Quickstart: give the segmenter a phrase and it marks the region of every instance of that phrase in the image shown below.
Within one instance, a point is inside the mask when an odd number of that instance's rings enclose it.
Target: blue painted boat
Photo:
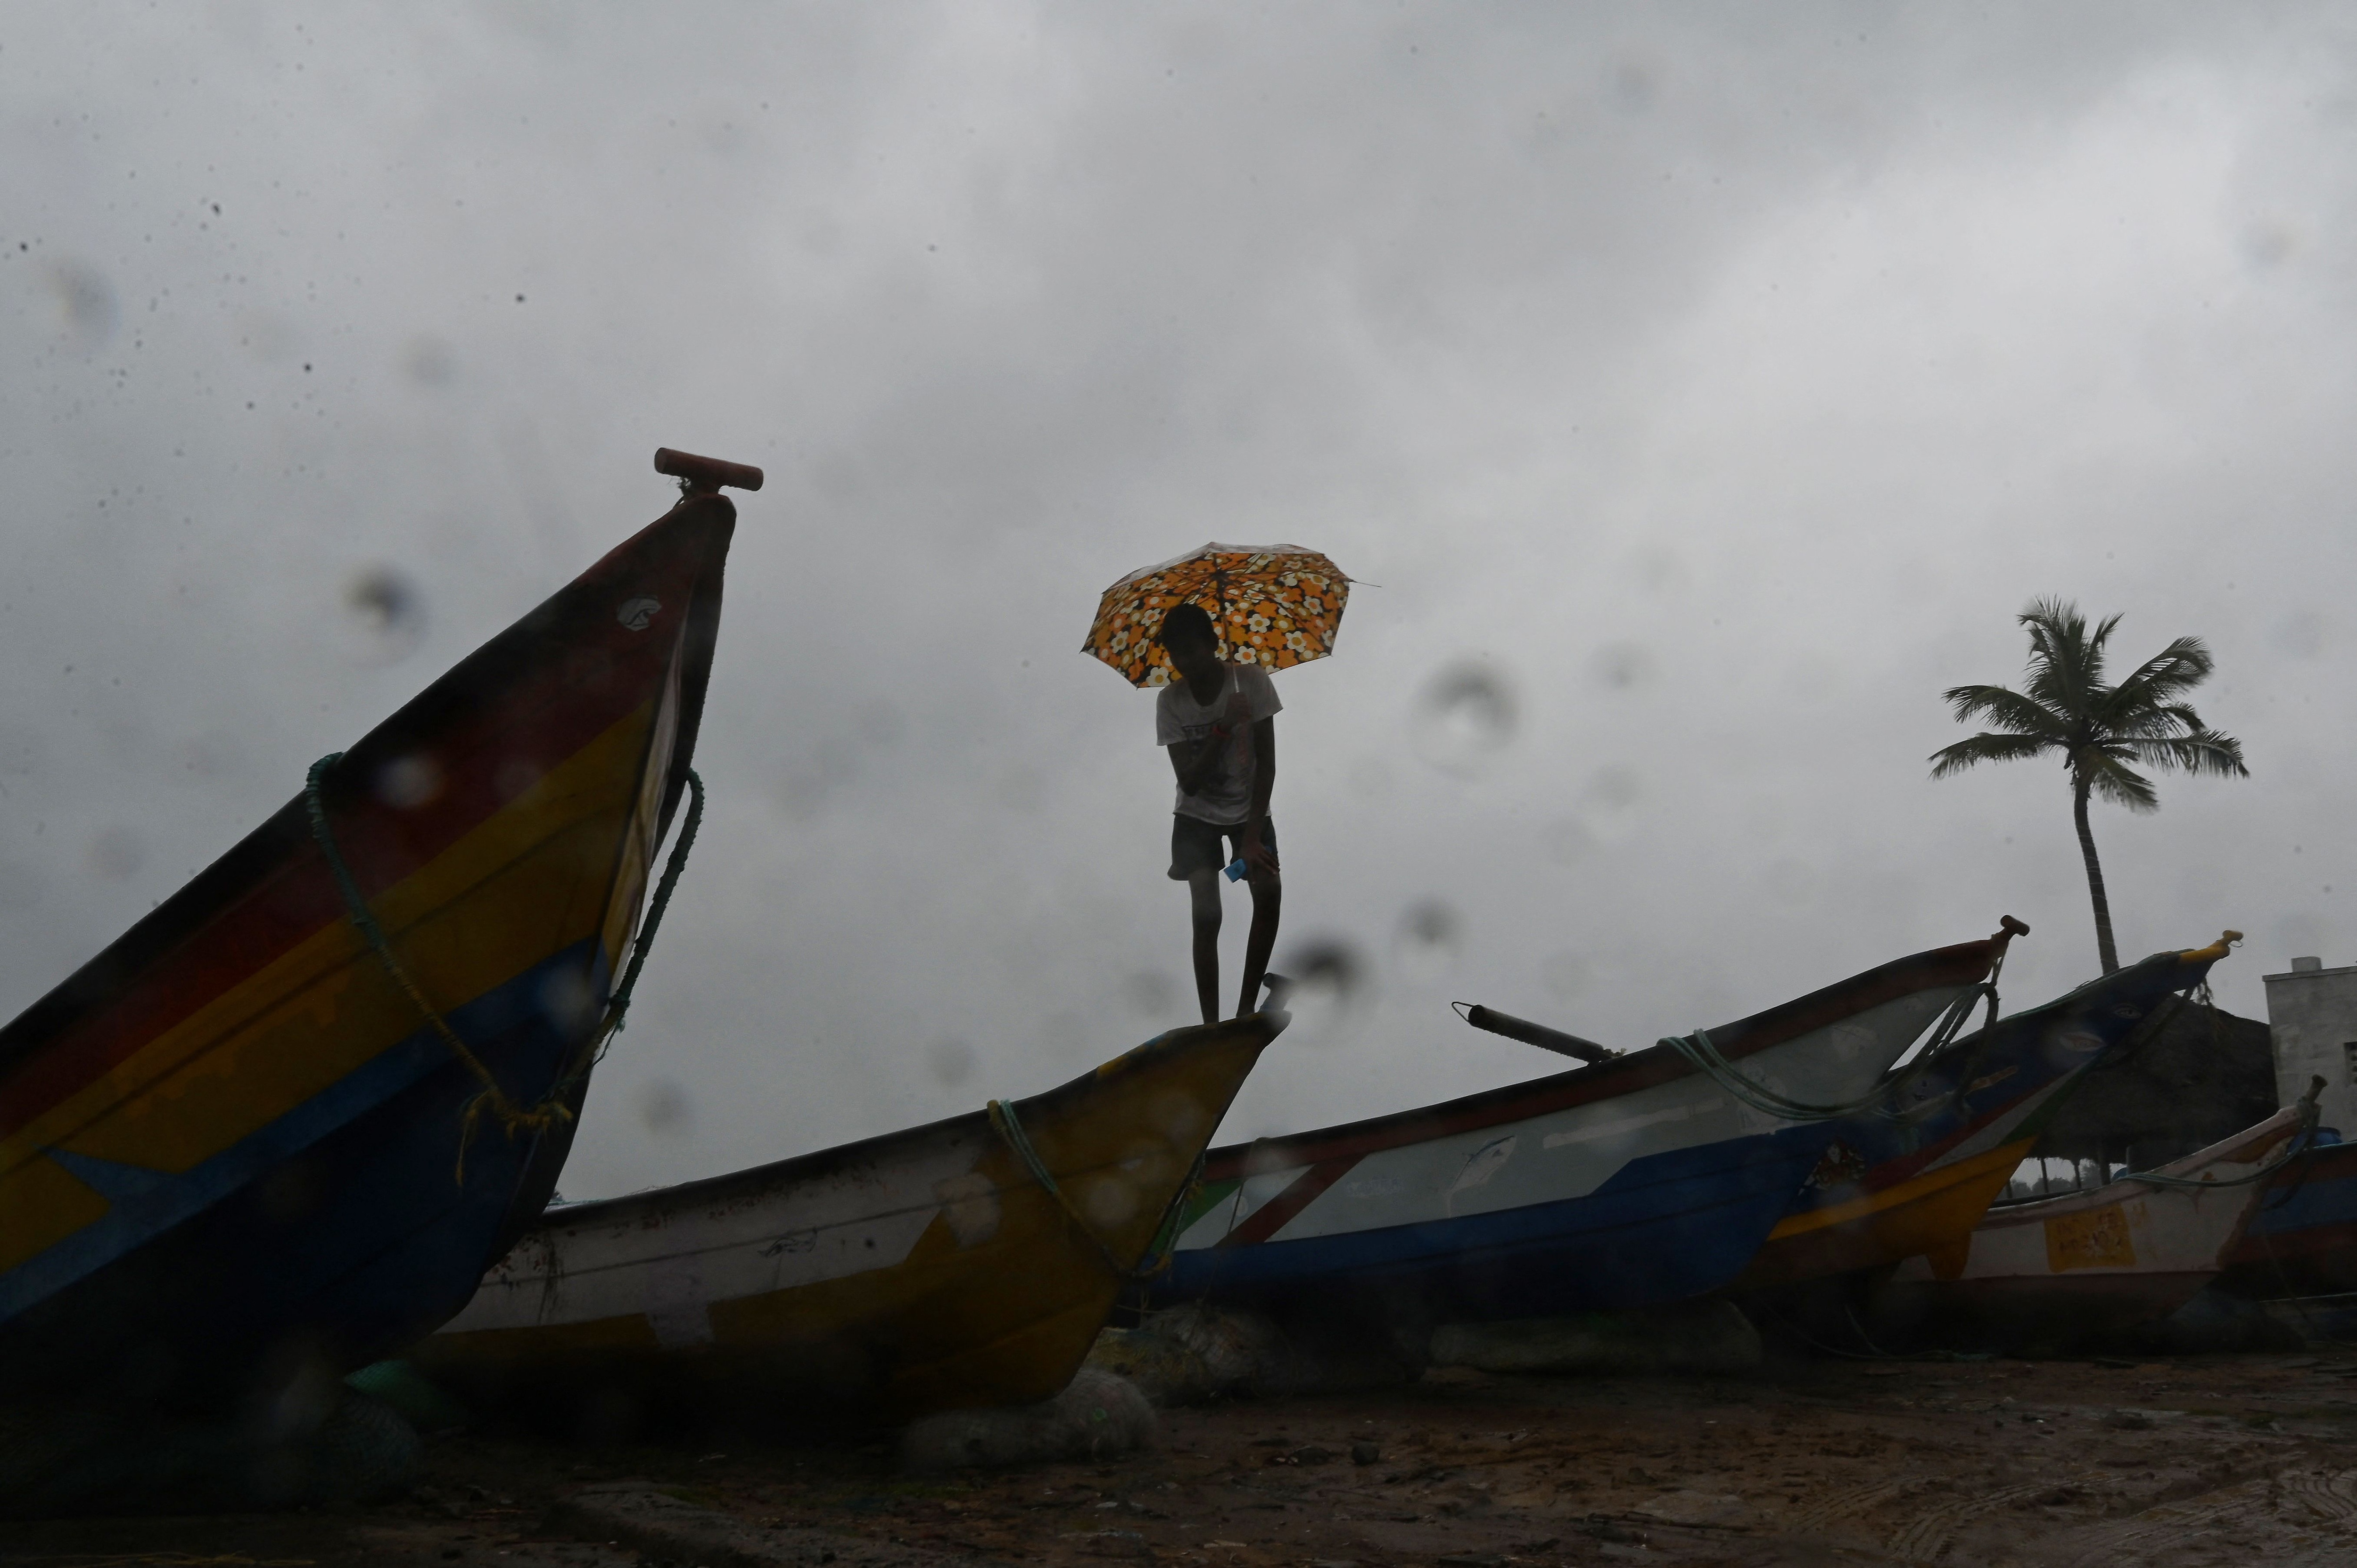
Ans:
[[[0,1033],[0,1399],[74,1394],[209,1412],[274,1409],[427,1332],[456,1311],[554,1190],[623,961],[637,941],[656,851],[683,800],[717,629],[721,574],[736,513],[714,484],[759,482],[758,471],[683,458],[694,493],[465,660],[341,755],[314,769],[312,786]]]
[[[2340,1142],[2336,1133],[2319,1128],[2316,1140],[2270,1181],[2220,1283],[2234,1293],[2254,1299],[2347,1295],[2357,1292],[2357,1144]]]
[[[1831,1125],[1832,1140],[1789,1208],[1737,1283],[1746,1289],[1785,1285],[1893,1263],[1915,1255],[1960,1265],[1974,1230],[2067,1098],[2098,1066],[2177,994],[2200,984],[2240,934],[2231,932],[2206,949],[2158,954],[2085,984],[2040,1006],[2010,1015],[1908,1067],[1883,1103]]]
[[[1821,1157],[1832,1135],[1825,1124],[1797,1125],[1753,1108],[1667,1042],[1573,1071],[1365,1122],[1213,1150],[1199,1187],[1176,1218],[1169,1266],[1147,1285],[1149,1305],[1191,1301],[1258,1309],[1285,1319],[1357,1322],[1408,1334],[1440,1322],[1511,1319],[1684,1299],[1724,1286],[1742,1270]],[[1749,1079],[1797,1100],[1846,1103],[1866,1093],[1924,1028],[1975,993],[2009,939],[2004,934],[1899,960],[1707,1034],[1722,1058]]]

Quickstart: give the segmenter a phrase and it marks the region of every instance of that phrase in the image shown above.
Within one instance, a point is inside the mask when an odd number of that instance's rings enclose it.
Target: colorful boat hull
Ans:
[[[1817,1126],[1793,1126],[1750,1109],[1665,1044],[1571,1072],[1369,1122],[1214,1151],[1201,1188],[1179,1216],[1171,1268],[1150,1289],[1154,1305],[1195,1300],[1324,1319],[1349,1316],[1408,1338],[1438,1322],[1509,1319],[1683,1299],[1723,1286],[1743,1268],[1822,1155],[1829,1134]],[[1800,1100],[1846,1101],[1864,1093],[1922,1029],[1982,980],[2002,945],[1996,940],[1951,947],[1898,961],[1710,1033],[1723,1054],[1747,1074]]]
[[[1070,1381],[1259,1054],[1285,1024],[1280,1013],[1168,1033],[1045,1095],[1013,1102],[1011,1123],[985,1112],[683,1187],[551,1209],[491,1271],[467,1308],[410,1356],[425,1375],[480,1406],[535,1409],[572,1421],[584,1402],[757,1405],[762,1412],[888,1422],[937,1410],[1019,1403],[1048,1398]],[[1056,1187],[1051,1192],[1026,1160],[1025,1144]]]
[[[549,1103],[577,1107],[618,963],[635,937],[654,854],[683,790],[718,621],[721,574],[735,513],[725,498],[687,499],[443,677],[322,772],[319,800],[337,846],[402,964],[502,1091],[487,1113],[483,1081],[446,1046],[351,920],[300,796],[0,1034],[0,1397],[65,1391],[213,1405],[332,1377],[427,1330],[463,1305],[483,1269],[552,1191],[572,1127]],[[539,1109],[541,1125],[503,1124],[499,1105]]]
[[[2263,1185],[2160,1186],[2129,1177],[2080,1193],[1993,1208],[1973,1233],[1964,1258],[1953,1260],[1907,1259],[1873,1292],[1867,1314],[1878,1344],[1938,1341],[2018,1347],[2052,1340],[2079,1340],[2168,1315],[2220,1274],[2256,1208]],[[2290,1107],[2239,1134],[2159,1168],[2157,1174],[2186,1181],[2224,1184],[2250,1176],[2299,1133],[2303,1112]]]
[[[2357,1144],[2333,1142],[2306,1149],[2267,1186],[2242,1240],[2230,1258],[2222,1286],[2253,1299],[2357,1294]]]
[[[1972,1233],[2071,1091],[2174,994],[2199,983],[2226,948],[2157,954],[2034,1009],[2014,1014],[1943,1048],[1882,1107],[1832,1125],[1833,1141],[1737,1283],[1741,1290],[1770,1288],[1889,1265],[1910,1256],[1961,1257]]]

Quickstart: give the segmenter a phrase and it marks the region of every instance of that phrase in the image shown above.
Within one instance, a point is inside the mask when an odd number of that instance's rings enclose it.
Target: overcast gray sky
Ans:
[[[579,1197],[736,1167],[1041,1089],[1190,1015],[1185,892],[1164,879],[1169,784],[1146,696],[1074,650],[1106,583],[1210,539],[1311,544],[1359,578],[1335,659],[1284,673],[1277,816],[1288,877],[1281,962],[1339,943],[1362,966],[1349,998],[1311,997],[1228,1121],[1233,1137],[1370,1113],[1550,1070],[1555,1060],[1465,1028],[1445,1004],[1465,996],[1623,1046],[1739,1015],[1906,952],[2028,919],[2005,990],[2028,1005],[2092,974],[2094,943],[2060,769],[2026,765],[1929,783],[1948,684],[2018,677],[2023,602],[2050,593],[2119,613],[2126,660],[2197,632],[2220,660],[2201,712],[2247,744],[2249,781],[2166,780],[2158,817],[2096,816],[2124,953],[2253,935],[2215,977],[2228,1004],[2264,1016],[2259,977],[2300,952],[2357,961],[2349,835],[2352,414],[2357,414],[2357,34],[2344,7],[2286,5],[1213,6],[18,6],[0,27],[0,1015],[26,1005],[298,789],[304,773],[667,504],[648,455],[666,444],[764,465],[770,487],[744,501],[700,762],[713,811],[565,1182]],[[351,585],[390,572],[419,611],[382,630],[351,608]],[[1498,701],[1433,707],[1436,681],[1479,670]],[[1224,990],[1232,987],[1245,905],[1232,896]]]

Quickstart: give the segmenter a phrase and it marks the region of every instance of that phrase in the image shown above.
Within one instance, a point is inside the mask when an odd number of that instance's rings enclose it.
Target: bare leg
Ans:
[[[1192,909],[1193,962],[1200,1005],[1204,1024],[1217,1023],[1218,940],[1222,917],[1217,871],[1200,871],[1188,877]]]
[[[1243,963],[1243,983],[1237,1015],[1241,1017],[1257,1010],[1257,997],[1267,969],[1278,927],[1281,903],[1281,877],[1254,872],[1251,878],[1253,914]]]

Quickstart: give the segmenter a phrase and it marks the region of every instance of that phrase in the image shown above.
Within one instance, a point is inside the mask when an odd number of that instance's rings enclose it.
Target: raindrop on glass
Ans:
[[[1401,970],[1410,981],[1421,983],[1437,979],[1454,964],[1459,951],[1462,922],[1456,910],[1439,898],[1426,898],[1410,905],[1403,915],[1395,947]]]
[[[377,797],[385,804],[397,810],[411,811],[429,804],[441,795],[444,779],[441,768],[432,755],[421,752],[400,757],[381,768],[376,783]]]
[[[1141,971],[1130,974],[1122,984],[1127,1002],[1141,1015],[1149,1018],[1160,1016],[1173,1008],[1178,998],[1178,988],[1170,977],[1161,972]]]
[[[1512,689],[1501,672],[1480,661],[1466,661],[1443,668],[1420,693],[1412,718],[1412,738],[1418,754],[1438,769],[1459,776],[1477,775],[1512,742],[1518,720],[1518,707]]]
[[[114,333],[119,315],[116,292],[106,275],[88,264],[74,261],[63,261],[50,268],[48,282],[69,331],[84,349],[95,349],[108,340]]]
[[[683,1134],[688,1131],[693,1120],[692,1108],[684,1089],[668,1079],[656,1079],[642,1085],[636,1094],[636,1108],[641,1125],[650,1133],[661,1136]]]
[[[1568,1004],[1577,1000],[1586,993],[1592,979],[1592,966],[1580,953],[1566,950],[1551,956],[1541,965],[1541,979],[1548,993],[1557,1002]]]
[[[1604,686],[1615,691],[1630,691],[1648,683],[1655,671],[1652,654],[1641,644],[1631,641],[1618,641],[1601,645],[1592,656],[1592,666]]]
[[[365,665],[391,664],[407,656],[422,641],[426,618],[423,593],[407,575],[393,566],[381,564],[365,568],[350,577],[344,587],[345,642],[351,658]]]
[[[456,350],[445,340],[430,336],[420,336],[411,340],[403,357],[404,369],[411,379],[421,386],[438,388],[448,384],[457,373]]]
[[[112,881],[120,881],[135,874],[145,861],[145,847],[142,837],[135,829],[120,824],[105,827],[94,835],[89,846],[88,861],[91,870],[102,878]]]
[[[1339,937],[1309,937],[1285,953],[1274,967],[1294,983],[1284,1005],[1295,1019],[1289,1036],[1315,1045],[1333,1038],[1355,1020],[1359,1005],[1370,991],[1368,967],[1356,944]]]
[[[963,1085],[972,1075],[974,1064],[974,1053],[969,1043],[957,1039],[943,1039],[933,1045],[927,1053],[927,1066],[932,1077],[944,1086],[954,1088]]]

